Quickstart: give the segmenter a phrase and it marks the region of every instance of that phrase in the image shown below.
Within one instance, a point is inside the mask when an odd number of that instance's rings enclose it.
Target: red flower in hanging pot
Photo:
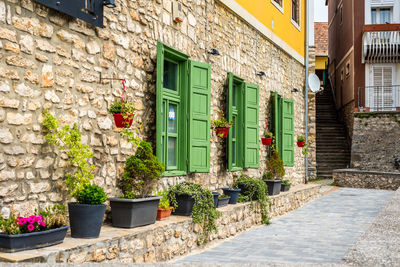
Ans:
[[[226,138],[229,132],[229,128],[216,128],[216,135],[221,138]]]
[[[297,139],[297,146],[300,147],[304,147],[306,142],[306,140],[304,136],[298,136]]]
[[[211,120],[211,128],[215,130],[216,131],[216,135],[221,138],[226,138],[229,132],[230,127],[232,127],[233,123],[233,121],[229,122],[224,116],[223,112],[223,108],[221,104],[221,107],[219,111],[218,112],[218,119],[216,120]]]
[[[134,112],[135,110],[132,104],[130,103],[124,103],[123,101],[119,100],[115,100],[111,105],[109,109],[109,113],[113,114],[114,119],[116,127],[121,128],[130,128],[132,124],[134,116]]]
[[[264,134],[262,138],[261,138],[263,146],[264,145],[271,145],[272,141],[273,134],[272,133],[267,131],[266,129],[264,132]]]
[[[124,118],[123,114],[119,113],[115,114],[113,114],[114,119],[116,127],[119,128],[130,128],[133,122],[133,120],[134,114],[125,114],[126,118]]]

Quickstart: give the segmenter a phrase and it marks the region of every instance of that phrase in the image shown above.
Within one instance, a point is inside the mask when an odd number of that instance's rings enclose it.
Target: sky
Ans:
[[[327,22],[328,20],[328,9],[326,5],[325,7],[325,0],[314,0],[314,21],[317,22]]]

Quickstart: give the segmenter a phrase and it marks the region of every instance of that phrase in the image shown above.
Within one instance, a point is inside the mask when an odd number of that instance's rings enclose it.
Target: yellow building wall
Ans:
[[[234,0],[244,8],[263,24],[305,58],[305,29],[306,19],[305,15],[306,11],[306,0],[300,0],[300,11],[301,15],[300,22],[300,32],[291,21],[291,0],[283,0],[283,13],[269,0]],[[272,19],[274,22],[274,28],[272,28]]]
[[[328,57],[323,57],[317,56],[315,62],[315,69],[318,70],[325,70],[326,66],[328,62]]]

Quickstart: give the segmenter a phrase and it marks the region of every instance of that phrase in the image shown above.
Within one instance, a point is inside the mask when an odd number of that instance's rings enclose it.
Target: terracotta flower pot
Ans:
[[[161,207],[158,207],[157,212],[157,220],[164,220],[168,218],[170,216],[173,209],[173,207],[170,207],[168,210],[160,208]]]
[[[128,118],[124,119],[123,115],[120,113],[116,113],[118,114],[113,114],[114,119],[116,127],[121,128],[127,128],[131,127],[133,120],[134,115],[129,113]]]
[[[303,142],[297,142],[297,146],[300,147],[304,147],[305,145],[305,141],[301,141]]]
[[[270,145],[272,141],[272,138],[261,138],[263,146],[264,145]]]
[[[216,133],[218,137],[222,138],[226,138],[229,132],[229,128],[216,128]]]

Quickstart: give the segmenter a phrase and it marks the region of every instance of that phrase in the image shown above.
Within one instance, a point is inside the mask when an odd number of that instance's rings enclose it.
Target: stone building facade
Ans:
[[[63,181],[63,175],[68,169],[65,158],[46,142],[41,124],[43,110],[48,109],[64,124],[77,124],[83,135],[83,142],[89,145],[94,152],[93,163],[96,167],[94,183],[104,187],[109,196],[118,195],[117,181],[123,170],[125,158],[133,153],[131,145],[120,134],[107,110],[111,102],[122,94],[120,82],[100,81],[99,76],[126,79],[128,95],[137,109],[136,118],[144,126],[140,136],[155,145],[156,72],[157,40],[191,57],[191,59],[211,64],[211,103],[212,119],[217,117],[216,111],[225,101],[227,72],[231,72],[249,82],[260,85],[259,130],[261,135],[270,112],[270,92],[275,91],[284,97],[294,99],[294,135],[305,135],[304,111],[304,88],[305,66],[271,41],[228,8],[215,1],[179,1],[183,4],[184,21],[178,24],[172,21],[171,0],[142,0],[116,1],[117,8],[104,10],[104,28],[98,28],[45,7],[30,0],[0,0],[0,213],[7,216],[11,211],[25,214],[40,206],[69,200]],[[184,176],[162,178],[158,188],[164,188],[183,180],[190,180],[204,185],[213,190],[233,184],[233,173],[225,171],[225,145],[212,133],[211,138],[210,173],[197,173]],[[293,167],[286,167],[286,178],[297,184],[304,182],[305,172],[304,158],[300,148],[295,147],[295,163]],[[258,178],[265,172],[268,150],[260,144],[260,168],[243,171]],[[221,55],[214,56],[207,53],[210,48],[217,48]],[[265,71],[266,76],[260,77],[255,74],[259,71]],[[300,88],[299,92],[292,92],[292,88]]]

